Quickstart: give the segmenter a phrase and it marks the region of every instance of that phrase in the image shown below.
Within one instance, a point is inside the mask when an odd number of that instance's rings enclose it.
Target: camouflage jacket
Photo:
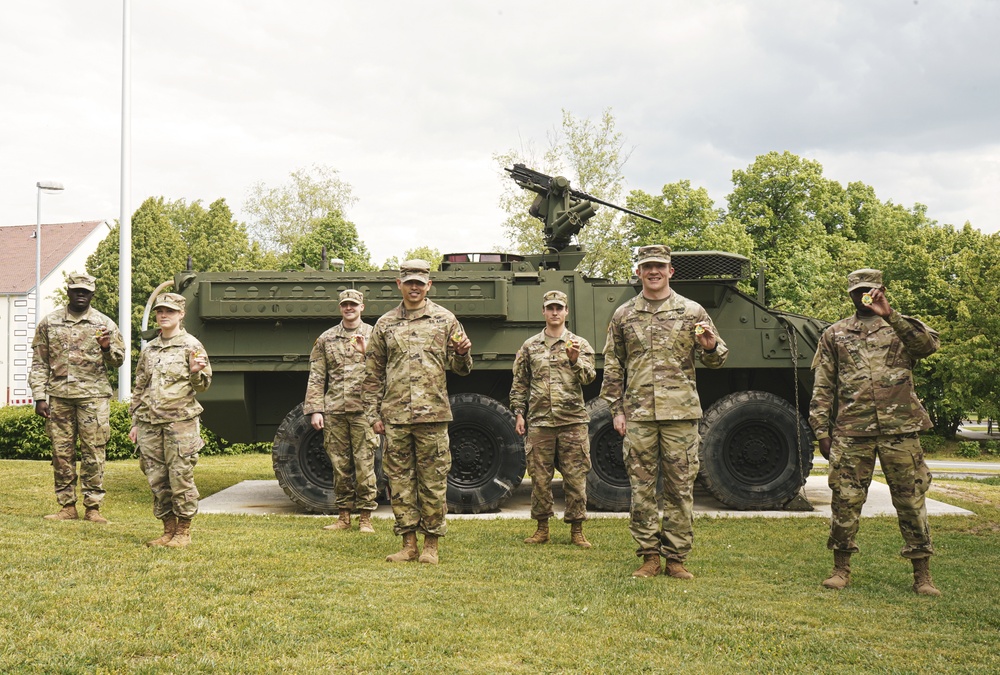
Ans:
[[[171,338],[156,337],[148,343],[141,353],[136,370],[135,381],[130,407],[130,412],[134,420],[155,424],[187,420],[197,417],[204,410],[194,395],[208,390],[213,376],[210,364],[197,373],[190,373],[190,358],[193,353],[199,353],[207,358],[206,351],[199,341],[181,328],[179,333]]]
[[[910,433],[931,428],[931,421],[915,393],[912,378],[912,369],[916,361],[935,352],[940,346],[939,334],[917,319],[904,316],[894,310],[887,319],[877,318],[870,330],[855,316],[840,321],[827,328],[821,338],[813,363],[815,374],[814,388],[810,405],[810,423],[818,438],[825,438],[833,434],[849,436],[869,436]]]
[[[310,357],[310,371],[303,412],[307,415],[317,413],[342,414],[363,412],[361,390],[365,375],[365,356],[356,350],[351,339],[357,335],[363,336],[367,343],[374,327],[363,322],[353,331],[347,331],[341,323],[325,331],[315,342]]]
[[[727,357],[728,349],[704,308],[673,291],[654,313],[648,302],[641,294],[617,308],[610,323],[604,354],[605,363],[601,397],[608,402],[613,416],[624,414],[632,421],[683,420],[702,418],[702,411],[695,378],[695,355],[709,368],[721,368]],[[695,339],[694,326],[697,322],[708,322],[717,338],[716,350],[707,353]]]
[[[464,328],[452,313],[428,299],[425,308],[412,318],[407,318],[407,312],[402,303],[379,318],[373,330],[367,352],[363,397],[366,418],[371,425],[380,419],[389,424],[409,424],[452,421],[446,381],[446,371],[450,369],[458,375],[469,375],[473,365],[471,351],[463,356],[456,353],[452,336],[465,334]]]
[[[548,338],[543,331],[525,341],[516,356],[513,368],[513,381],[510,393],[510,406],[513,413],[524,415],[529,426],[543,426],[548,427],[589,422],[589,416],[585,408],[582,386],[592,383],[596,376],[594,351],[589,342],[567,330],[558,338]],[[577,340],[580,346],[580,354],[575,364],[571,364],[566,354],[566,346],[570,340]]]
[[[90,307],[79,317],[75,317],[65,308],[57,310],[42,318],[37,327],[32,344],[33,356],[29,379],[33,397],[37,401],[47,400],[50,396],[60,398],[100,398],[113,396],[108,374],[122,365],[124,358],[124,342],[116,324],[101,312]],[[97,329],[103,325],[110,333],[110,349],[106,353],[102,351],[96,337]]]

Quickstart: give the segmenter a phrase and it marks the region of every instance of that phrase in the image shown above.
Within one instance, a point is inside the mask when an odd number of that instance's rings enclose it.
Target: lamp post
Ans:
[[[52,181],[40,181],[36,183],[37,193],[36,224],[36,229],[35,233],[36,241],[36,261],[35,314],[35,326],[37,326],[41,319],[41,304],[42,300],[41,281],[41,200],[43,192],[53,192],[62,191],[64,188],[61,183]]]

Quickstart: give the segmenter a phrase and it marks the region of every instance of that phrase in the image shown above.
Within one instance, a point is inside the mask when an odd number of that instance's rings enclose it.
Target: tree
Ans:
[[[345,270],[356,271],[367,271],[375,269],[370,260],[370,253],[360,238],[356,226],[343,218],[339,211],[333,211],[314,223],[311,230],[293,243],[291,250],[283,260],[283,267],[299,269],[305,264],[317,269],[321,267],[322,249],[326,247],[328,260],[339,258],[345,261]]]
[[[443,256],[438,249],[426,246],[422,246],[406,250],[401,258],[394,256],[387,259],[383,264],[381,269],[386,270],[398,270],[402,260],[403,261],[414,259],[419,259],[427,261],[430,265],[431,271],[435,271],[440,269]]]
[[[357,201],[352,195],[351,186],[340,178],[336,169],[320,165],[308,167],[291,172],[289,182],[277,187],[267,187],[261,181],[252,186],[244,207],[251,217],[250,232],[265,250],[288,254],[297,240],[309,233],[316,223],[331,213],[343,214]]]
[[[234,219],[231,211],[224,199],[218,199],[205,210],[198,199],[189,205],[182,199],[177,201],[164,203],[170,221],[185,241],[187,254],[191,257],[193,269],[200,271],[224,271],[274,268],[277,261],[268,257],[257,242],[250,242],[246,226]]]

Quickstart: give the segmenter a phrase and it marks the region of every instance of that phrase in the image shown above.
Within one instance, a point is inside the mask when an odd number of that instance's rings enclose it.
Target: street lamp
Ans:
[[[36,183],[37,191],[36,230],[35,234],[36,242],[36,261],[35,314],[35,326],[37,327],[41,319],[41,304],[42,298],[41,281],[41,199],[43,192],[53,192],[62,191],[64,188],[61,183],[52,181],[40,181]]]

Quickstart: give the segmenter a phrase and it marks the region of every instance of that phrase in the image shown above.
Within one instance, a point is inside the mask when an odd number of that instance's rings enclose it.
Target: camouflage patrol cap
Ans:
[[[426,261],[421,259],[410,259],[402,263],[400,267],[399,278],[402,283],[411,280],[419,280],[425,283],[429,281],[430,264]]]
[[[671,252],[670,247],[665,245],[648,245],[639,247],[637,257],[637,265],[641,265],[645,263],[660,262],[668,265],[672,262],[670,256]]]
[[[543,296],[543,308],[553,304],[558,304],[564,307],[568,306],[568,300],[567,296],[564,292],[556,290],[547,291]]]
[[[848,275],[848,293],[860,288],[881,288],[883,285],[882,270],[870,269],[869,268],[856,270]]]
[[[161,307],[173,309],[177,311],[185,311],[186,301],[182,295],[174,293],[163,293],[157,297],[153,308],[154,310]]]
[[[96,281],[95,277],[82,273],[74,273],[67,276],[67,287],[71,289],[76,288],[80,288],[91,291],[96,291]]]
[[[347,289],[340,292],[339,297],[339,304],[350,303],[361,305],[364,301],[363,294],[358,289]]]

